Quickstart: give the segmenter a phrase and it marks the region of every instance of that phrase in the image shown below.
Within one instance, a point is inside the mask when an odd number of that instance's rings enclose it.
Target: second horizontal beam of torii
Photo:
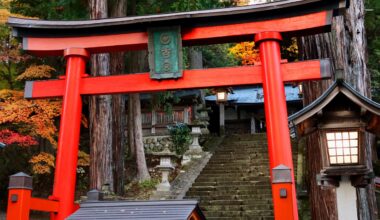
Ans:
[[[185,70],[182,78],[170,80],[166,80],[158,81],[150,78],[148,73],[119,75],[98,77],[84,77],[81,82],[80,95],[96,95],[105,94],[153,92],[167,90],[200,88],[224,86],[240,86],[258,84],[262,83],[262,79],[261,66],[256,66],[233,67],[225,68],[217,68],[190,70]],[[283,74],[283,80],[286,82],[293,82],[309,80],[317,80],[331,77],[331,67],[329,58],[328,59],[315,60],[286,63],[281,64],[281,70]],[[59,80],[31,81],[26,82],[25,94],[25,98],[33,98],[62,97],[64,94],[65,82],[64,78]]]

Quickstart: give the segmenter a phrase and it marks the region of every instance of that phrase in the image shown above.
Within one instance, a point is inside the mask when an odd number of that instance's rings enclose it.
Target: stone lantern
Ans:
[[[380,135],[380,104],[377,103],[363,96],[343,81],[337,81],[323,94],[316,100],[298,112],[289,117],[289,123],[291,132],[293,137],[302,137],[317,132],[319,138],[320,146],[321,158],[313,158],[322,161],[322,166],[320,172],[316,177],[319,185],[323,188],[335,188],[337,199],[338,219],[357,219],[356,187],[364,187],[370,184],[373,175],[371,170],[366,163],[367,160],[365,152],[366,147],[365,138],[366,132]]]
[[[228,94],[232,92],[232,89],[230,88],[217,88],[212,91],[216,96],[216,102],[219,106],[219,133],[222,137],[225,133],[225,104],[228,100]]]
[[[192,128],[191,132],[192,138],[192,143],[189,147],[189,151],[193,153],[198,153],[196,154],[202,153],[202,149],[199,143],[199,137],[201,134],[201,127],[198,125],[192,125],[191,128]]]
[[[158,192],[166,192],[170,191],[170,187],[171,187],[169,180],[169,175],[172,170],[174,170],[174,167],[172,163],[172,157],[176,156],[175,155],[175,153],[171,152],[168,147],[168,145],[166,145],[164,150],[161,152],[156,153],[154,154],[160,157],[160,163],[156,168],[162,173],[162,177],[161,181],[156,187]]]

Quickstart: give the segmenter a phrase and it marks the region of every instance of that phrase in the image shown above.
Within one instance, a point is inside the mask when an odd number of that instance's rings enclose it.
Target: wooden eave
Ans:
[[[349,0],[287,0],[269,3],[239,7],[195,11],[176,13],[116,18],[92,20],[72,21],[51,21],[30,19],[26,19],[10,17],[7,24],[13,28],[15,36],[22,37],[39,37],[43,36],[50,37],[80,36],[112,34],[141,31],[146,31],[146,28],[150,27],[179,25],[183,28],[223,25],[256,21],[260,21],[288,17],[303,14],[309,14],[315,12],[332,10],[333,14],[328,15],[330,16],[336,15],[348,5]]]
[[[298,112],[288,117],[288,120],[291,126],[295,126],[297,129],[297,131],[304,131],[300,134],[304,135],[311,132],[316,130],[312,128],[315,124],[314,116],[319,112],[323,111],[323,110],[338,94],[342,94],[370,115],[368,125],[365,129],[378,135],[380,134],[380,129],[378,125],[380,124],[380,104],[362,95],[349,85],[342,81],[336,81],[317,99],[307,106]]]

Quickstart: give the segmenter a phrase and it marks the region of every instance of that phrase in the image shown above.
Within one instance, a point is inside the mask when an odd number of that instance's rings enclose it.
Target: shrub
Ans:
[[[175,150],[178,155],[183,155],[183,154],[186,150],[192,138],[190,132],[191,132],[189,128],[186,124],[182,123],[176,123],[173,125],[169,125],[167,126],[170,133],[170,134],[174,147]]]

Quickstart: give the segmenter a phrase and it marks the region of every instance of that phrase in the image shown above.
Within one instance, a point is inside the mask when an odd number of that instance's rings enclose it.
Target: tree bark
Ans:
[[[195,47],[190,47],[189,49],[189,53],[190,69],[203,69],[203,56],[202,51],[198,49]],[[202,105],[205,105],[205,91],[202,89],[200,89],[200,100]]]
[[[90,159],[90,185],[91,189],[96,189],[101,190],[103,185],[109,185],[109,190],[113,193],[113,181],[112,158],[112,126],[111,95],[102,95],[100,96],[90,96]],[[104,76],[109,75],[109,54],[97,54],[91,56],[91,72],[93,76]],[[96,19],[105,18],[108,16],[107,11],[107,1],[101,0],[90,0],[91,19]]]
[[[137,173],[137,178],[140,182],[142,181],[149,180],[150,176],[147,167],[144,149],[143,140],[142,130],[141,111],[140,95],[138,94],[132,94],[130,95],[131,101],[131,105],[132,103],[134,110],[133,108],[134,113],[133,117],[134,121],[134,130],[133,128],[135,151],[136,155]]]
[[[128,106],[129,111],[128,114],[130,125],[129,130],[130,128],[129,136],[132,136],[128,139],[131,141],[129,144],[133,152],[135,153],[137,169],[137,180],[142,181],[151,179],[147,167],[144,148],[143,141],[141,111],[140,94],[130,94],[128,103],[129,107]],[[147,55],[147,51],[138,51],[131,53],[129,69],[130,73],[142,72],[147,71],[149,67],[148,68]]]
[[[116,194],[122,196],[124,195],[125,175],[125,147],[126,143],[125,136],[126,113],[125,108],[125,100],[124,95],[112,95],[112,132],[113,160],[114,188]],[[119,75],[124,73],[125,67],[124,52],[115,52],[110,54],[110,73],[113,75]],[[126,1],[122,0],[115,0],[110,7],[110,17],[126,17]]]
[[[303,37],[298,41],[300,45],[300,56],[304,59],[332,58],[334,73],[341,69],[343,79],[361,93],[366,96],[370,96],[370,87],[369,76],[366,65],[367,58],[366,49],[366,42],[364,24],[364,4],[363,0],[352,0],[349,8],[343,16],[335,17],[333,20],[332,33]],[[308,172],[310,199],[310,204],[312,211],[312,219],[337,219],[336,200],[335,190],[322,190],[317,185],[315,179],[316,174],[323,168],[320,160],[314,158],[320,158],[321,154],[318,143],[319,139],[316,135],[311,135],[307,140],[307,150]],[[377,211],[375,200],[373,184],[364,189],[357,189],[359,219],[376,219]],[[304,104],[307,105],[320,96],[328,87],[333,82],[330,80],[319,82],[310,82],[304,83]],[[367,153],[367,165],[372,168],[371,158],[372,160],[372,138],[367,134],[366,155]]]

